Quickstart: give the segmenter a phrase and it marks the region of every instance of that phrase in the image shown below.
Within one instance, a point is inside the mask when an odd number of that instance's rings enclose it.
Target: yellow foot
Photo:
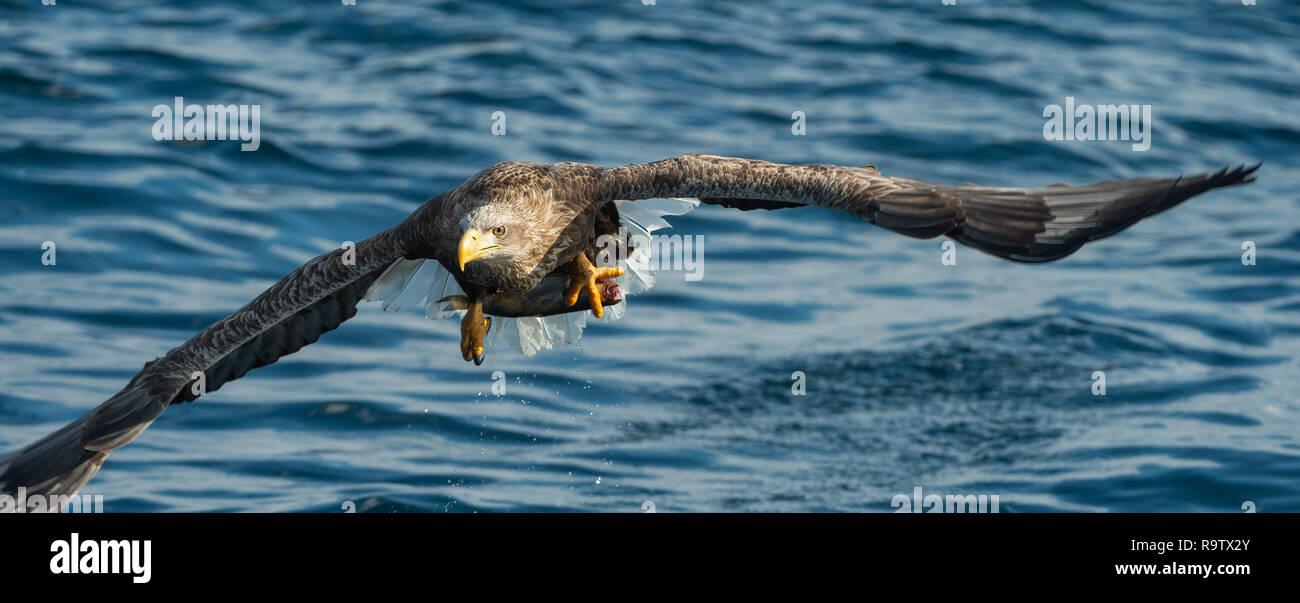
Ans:
[[[463,359],[467,361],[473,361],[478,366],[483,362],[484,344],[484,339],[490,328],[491,320],[483,315],[481,299],[471,301],[466,305],[467,312],[461,323],[461,340],[460,347]]]
[[[625,271],[620,267],[595,267],[581,251],[569,264],[570,271],[566,288],[564,302],[569,306],[575,305],[583,289],[587,291],[592,313],[597,317],[603,316],[602,296],[600,282],[623,275]]]

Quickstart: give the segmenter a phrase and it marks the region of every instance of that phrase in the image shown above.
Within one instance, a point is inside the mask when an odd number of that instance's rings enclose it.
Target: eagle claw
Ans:
[[[470,302],[466,308],[467,312],[461,321],[461,342],[460,346],[463,359],[467,361],[473,361],[477,365],[481,365],[484,358],[484,339],[490,328],[491,319],[483,315],[481,298]]]
[[[570,263],[570,271],[564,299],[566,305],[571,306],[575,305],[584,289],[587,293],[592,313],[598,318],[603,316],[602,292],[601,283],[606,280],[624,275],[624,270],[620,267],[595,267],[583,253],[579,253]]]

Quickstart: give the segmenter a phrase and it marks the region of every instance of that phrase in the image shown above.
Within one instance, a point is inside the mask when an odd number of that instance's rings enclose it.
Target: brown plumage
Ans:
[[[774,209],[813,205],[846,212],[881,227],[915,238],[945,236],[1000,257],[1023,262],[1045,262],[1066,256],[1087,242],[1110,235],[1209,189],[1249,182],[1257,166],[1182,178],[1101,182],[1087,186],[1024,188],[940,185],[907,178],[886,177],[871,167],[796,166],[717,156],[687,155],[656,162],[611,168],[573,163],[501,163],[482,171],[454,189],[431,198],[398,225],[357,244],[355,265],[344,264],[338,249],[311,260],[266,290],[250,303],[144,367],[118,394],[58,431],[0,459],[0,492],[12,494],[24,486],[29,494],[72,495],[93,476],[109,452],[133,440],[171,404],[196,399],[191,387],[196,373],[203,373],[208,393],[258,367],[270,364],[312,342],[355,314],[356,305],[379,276],[398,259],[435,259],[451,272],[467,293],[486,297],[501,292],[500,307],[513,312],[553,313],[557,286],[537,287],[549,275],[558,275],[579,252],[594,260],[595,236],[618,231],[618,217],[612,201],[667,197],[695,197],[706,203],[745,210]],[[488,242],[501,245],[459,270],[456,246],[469,227],[483,232],[485,239],[501,226]]]

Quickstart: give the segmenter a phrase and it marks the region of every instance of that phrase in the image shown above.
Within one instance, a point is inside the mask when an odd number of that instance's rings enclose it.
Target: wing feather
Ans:
[[[22,486],[29,495],[62,496],[75,494],[95,473],[111,451],[132,441],[171,404],[192,401],[198,397],[191,386],[193,373],[202,373],[207,394],[259,367],[268,365],[312,342],[355,314],[357,302],[374,281],[403,255],[392,230],[357,244],[355,264],[344,263],[340,249],[313,259],[276,283],[248,304],[145,366],[123,389],[104,403],[44,438],[0,458],[0,492],[13,495]]]
[[[1087,242],[1115,234],[1142,219],[1161,212],[1210,189],[1252,182],[1258,164],[1188,177],[1108,181],[1075,187],[1060,185],[1033,188],[942,185],[909,178],[883,176],[873,167],[860,168],[824,165],[793,166],[746,159],[705,155],[685,155],[661,161],[610,168],[602,173],[600,187],[609,199],[637,199],[671,196],[697,197],[704,203],[745,210],[786,208],[813,205],[846,212],[884,228],[915,238],[931,238],[945,234],[962,243],[1003,258],[1023,262],[1047,262],[1069,255]]]

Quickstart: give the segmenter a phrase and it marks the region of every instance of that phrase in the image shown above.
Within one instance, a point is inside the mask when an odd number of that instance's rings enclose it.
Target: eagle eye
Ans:
[[[496,227],[491,231],[493,235],[497,237],[501,237],[505,235],[506,231],[506,226],[502,225]]]

